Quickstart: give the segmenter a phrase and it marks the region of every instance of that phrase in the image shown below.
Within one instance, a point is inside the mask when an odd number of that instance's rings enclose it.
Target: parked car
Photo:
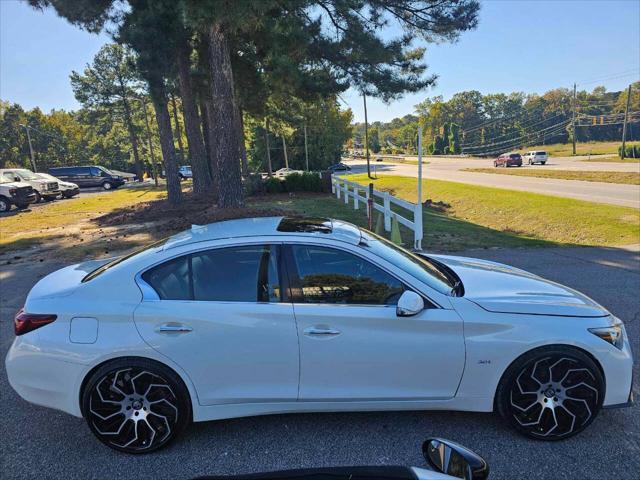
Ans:
[[[185,165],[179,167],[179,171],[178,172],[180,180],[182,180],[193,177],[192,170],[191,166]]]
[[[530,166],[536,163],[542,164],[540,165],[545,165],[548,160],[548,156],[547,152],[543,151],[529,151],[523,155],[523,161],[527,162]]]
[[[0,213],[10,212],[12,205],[19,209],[23,209],[28,207],[28,205],[34,203],[36,199],[36,194],[31,185],[21,181],[15,181],[11,176],[0,174]]]
[[[381,156],[377,156],[375,159],[376,162],[383,162],[383,157]]]
[[[67,167],[55,167],[49,169],[49,174],[66,181],[76,183],[80,188],[93,187],[101,187],[105,190],[110,190],[118,187],[124,184],[122,177],[114,174],[104,167],[98,166],[69,166]]]
[[[58,183],[60,190],[61,198],[71,198],[76,195],[78,195],[80,191],[78,185],[74,183],[68,182],[63,181],[46,173],[35,173],[38,177],[44,180],[53,182],[54,181]]]
[[[23,182],[29,184],[33,189],[36,196],[35,202],[37,203],[43,200],[48,201],[52,201],[61,194],[57,180],[47,180],[39,177],[31,171],[26,169],[0,169],[0,175],[4,176],[10,180]]]
[[[327,170],[332,171],[330,172],[346,171],[350,171],[351,167],[346,164],[342,162],[335,164],[328,167]]]
[[[577,434],[593,421],[600,409],[632,404],[633,354],[622,321],[581,293],[522,270],[486,260],[411,252],[350,223],[320,218],[269,217],[240,219],[198,226],[121,258],[89,261],[50,273],[33,287],[15,318],[15,339],[5,359],[9,383],[24,400],[84,417],[96,438],[115,449],[135,454],[166,446],[189,422],[285,412],[432,409],[498,412],[507,423],[526,436],[541,440],[560,440]]]
[[[275,177],[285,177],[293,173],[303,173],[302,171],[289,168],[282,168],[274,172]]]
[[[521,167],[522,165],[522,156],[518,153],[504,153],[506,154],[501,154],[498,158],[494,160],[494,167],[501,167],[499,166],[506,167],[514,166]]]

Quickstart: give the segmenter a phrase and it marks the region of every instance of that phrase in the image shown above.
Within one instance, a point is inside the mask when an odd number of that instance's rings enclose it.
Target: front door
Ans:
[[[142,279],[156,291],[161,300],[143,301],[135,312],[135,322],[143,338],[155,349],[172,360],[185,370],[195,385],[199,402],[204,405],[255,402],[295,401],[298,393],[299,359],[298,342],[292,304],[284,301],[278,267],[279,245],[249,245],[213,249],[182,256],[159,265],[142,274]]]
[[[401,294],[407,287],[393,275],[354,253],[331,247],[308,245],[292,245],[287,247],[288,263],[301,351],[300,384],[300,400],[312,401],[369,400],[410,400],[450,398],[454,396],[463,372],[465,356],[462,321],[454,310],[432,307],[413,317],[397,317],[396,302]]]

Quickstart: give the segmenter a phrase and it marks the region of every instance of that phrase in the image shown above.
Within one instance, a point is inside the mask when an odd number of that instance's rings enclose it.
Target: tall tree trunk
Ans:
[[[269,139],[269,119],[268,116],[265,120],[265,145],[267,160],[267,172],[269,177],[273,177],[273,172],[271,159]]]
[[[181,202],[182,198],[182,194],[178,172],[178,167],[175,156],[175,152],[167,95],[163,78],[152,75],[148,79],[150,94],[154,105],[160,140],[162,154],[166,176],[168,197],[168,201],[173,204],[177,204]]]
[[[216,22],[209,28],[209,73],[211,85],[211,100],[212,106],[209,121],[211,127],[215,128],[215,140],[212,145],[216,160],[217,172],[219,178],[218,207],[223,208],[233,208],[243,206],[243,200],[239,152],[239,142],[241,137],[238,131],[239,122],[234,89],[233,76],[227,38],[221,23]]]
[[[200,130],[200,120],[193,89],[190,69],[189,52],[189,48],[183,48],[178,51],[177,56],[178,72],[184,118],[184,122],[193,174],[193,181],[194,193],[197,195],[207,195],[211,193],[212,189],[212,183],[207,164],[207,157],[202,134]]]
[[[210,174],[211,178],[213,178],[212,169],[212,165],[213,159],[209,136],[209,127],[207,111],[204,99],[203,94],[199,94],[198,97],[200,120],[201,118],[201,129],[204,141],[205,149],[207,157]]]
[[[246,149],[244,139],[244,126],[242,110],[238,107],[237,102],[235,106],[236,111],[236,115],[237,123],[236,128],[239,136],[238,143],[238,154],[240,158],[242,175],[247,176],[250,174],[247,159]]]
[[[178,145],[181,157],[181,161],[185,160],[184,150],[184,146],[182,140],[182,134],[179,121],[177,104],[175,96],[172,92],[170,96],[172,107],[175,126],[175,136],[178,142]]]
[[[213,107],[211,99],[209,95],[205,94],[202,101],[202,108],[204,109],[202,117],[203,121],[203,134],[209,147],[208,156],[208,163],[211,175],[213,187],[213,193],[214,197],[217,202],[220,189],[220,178],[219,171],[215,149],[217,138],[217,133],[214,128]]]
[[[133,153],[134,159],[134,163],[137,177],[140,182],[143,178],[143,166],[139,155],[138,142],[133,123],[132,118],[131,109],[128,101],[126,97],[127,96],[123,96],[124,118],[125,122],[128,131]]]

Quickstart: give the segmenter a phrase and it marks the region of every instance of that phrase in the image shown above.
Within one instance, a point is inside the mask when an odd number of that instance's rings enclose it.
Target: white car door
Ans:
[[[403,400],[451,398],[455,395],[464,368],[465,354],[462,321],[454,310],[439,308],[428,308],[414,317],[397,317],[395,304],[406,286],[391,274],[354,253],[333,247],[313,245],[292,244],[286,246],[287,263],[300,342],[300,400],[312,401],[343,400]]]
[[[158,265],[141,274],[137,281],[147,283],[159,295],[157,300],[143,300],[135,312],[135,322],[140,333],[148,344],[174,361],[186,371],[195,386],[200,405],[254,402],[295,401],[298,393],[299,365],[299,348],[292,305],[283,295],[278,271],[279,245],[267,245],[249,245],[211,249],[181,256]]]

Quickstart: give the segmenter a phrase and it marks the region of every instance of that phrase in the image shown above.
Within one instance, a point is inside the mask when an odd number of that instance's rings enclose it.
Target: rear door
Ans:
[[[135,321],[141,335],[153,348],[170,358],[184,369],[195,384],[200,405],[259,402],[296,401],[298,392],[299,368],[298,340],[292,306],[284,292],[279,265],[279,244],[253,244],[212,249],[181,256],[157,266],[143,273],[138,281],[146,282],[158,293],[158,300],[144,300],[135,312]]]
[[[292,244],[287,247],[287,262],[300,344],[300,401],[411,400],[449,398],[455,395],[463,371],[465,357],[462,321],[454,310],[438,308],[427,301],[428,308],[414,317],[397,317],[396,312],[397,299],[408,286],[387,271],[356,254],[339,248],[309,244]]]

